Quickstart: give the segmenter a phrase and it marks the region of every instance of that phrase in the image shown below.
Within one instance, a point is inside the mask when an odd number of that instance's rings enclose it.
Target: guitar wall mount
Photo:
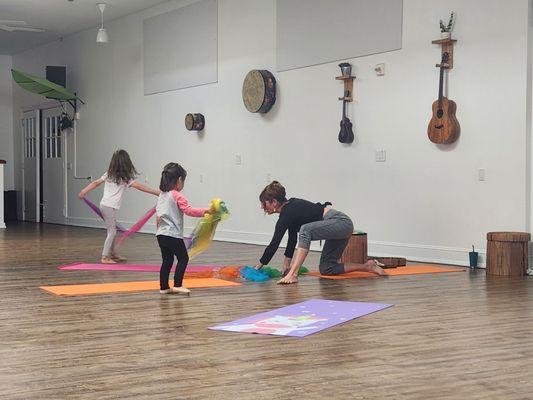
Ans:
[[[339,100],[343,101],[343,114],[342,119],[340,125],[340,131],[338,137],[339,142],[349,144],[354,141],[354,136],[352,128],[352,124],[350,120],[346,114],[346,103],[353,101],[353,81],[356,77],[351,75],[351,64],[344,62],[339,64],[341,71],[342,75],[335,78],[337,80],[342,80],[344,83],[344,88],[343,97],[339,97]]]

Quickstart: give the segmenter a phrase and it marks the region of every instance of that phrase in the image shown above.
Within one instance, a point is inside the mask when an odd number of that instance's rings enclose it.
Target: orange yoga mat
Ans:
[[[41,286],[40,288],[57,295],[70,296],[108,293],[117,292],[129,292],[153,290],[159,290],[159,281],[136,281],[132,282],[121,282],[97,284],[83,284],[73,285],[51,286]],[[214,287],[237,286],[241,286],[240,283],[233,282],[215,278],[194,278],[192,279],[184,279],[183,286],[190,288],[203,288]]]
[[[389,269],[385,269],[389,276],[407,275],[440,273],[451,272],[462,272],[466,269],[443,266],[425,265],[415,265],[411,266],[405,266]],[[334,280],[356,278],[365,278],[376,277],[379,275],[367,272],[355,271],[339,275],[322,275],[318,272],[309,272],[307,275],[317,276],[322,278]]]

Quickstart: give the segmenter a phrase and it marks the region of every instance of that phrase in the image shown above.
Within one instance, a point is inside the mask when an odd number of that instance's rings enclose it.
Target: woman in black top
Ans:
[[[272,240],[265,250],[259,262],[255,267],[259,269],[269,263],[271,259],[277,250],[285,232],[289,233],[284,262],[284,276],[278,283],[288,284],[297,282],[297,274],[309,251],[311,240],[326,240],[321,255],[319,267],[320,272],[325,275],[335,275],[358,270],[371,272],[381,275],[387,275],[377,261],[371,260],[364,264],[343,264],[338,262],[353,232],[353,223],[348,216],[336,210],[326,207],[332,203],[313,203],[303,199],[293,198],[287,200],[285,188],[278,181],[274,181],[262,191],[259,197],[263,210],[270,215],[276,213],[280,214]],[[299,234],[299,242],[296,256],[293,261],[293,256]]]

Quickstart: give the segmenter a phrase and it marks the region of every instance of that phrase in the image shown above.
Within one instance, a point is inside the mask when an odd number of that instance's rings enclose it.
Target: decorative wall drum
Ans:
[[[243,100],[244,104],[248,111],[255,113],[267,113],[275,103],[276,97],[276,81],[273,75],[268,70],[251,70],[246,76],[244,80],[242,92]]]
[[[204,116],[200,113],[188,113],[185,118],[185,126],[187,130],[192,131],[192,130],[196,131],[200,131],[204,129],[205,124],[205,120]]]

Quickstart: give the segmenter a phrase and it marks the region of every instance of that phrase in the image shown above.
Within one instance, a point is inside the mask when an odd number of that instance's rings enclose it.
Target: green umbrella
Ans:
[[[76,95],[70,92],[65,88],[46,79],[28,74],[12,69],[12,75],[15,82],[24,89],[34,93],[42,95],[48,98],[56,99],[62,101],[68,101],[77,100],[82,101]]]

